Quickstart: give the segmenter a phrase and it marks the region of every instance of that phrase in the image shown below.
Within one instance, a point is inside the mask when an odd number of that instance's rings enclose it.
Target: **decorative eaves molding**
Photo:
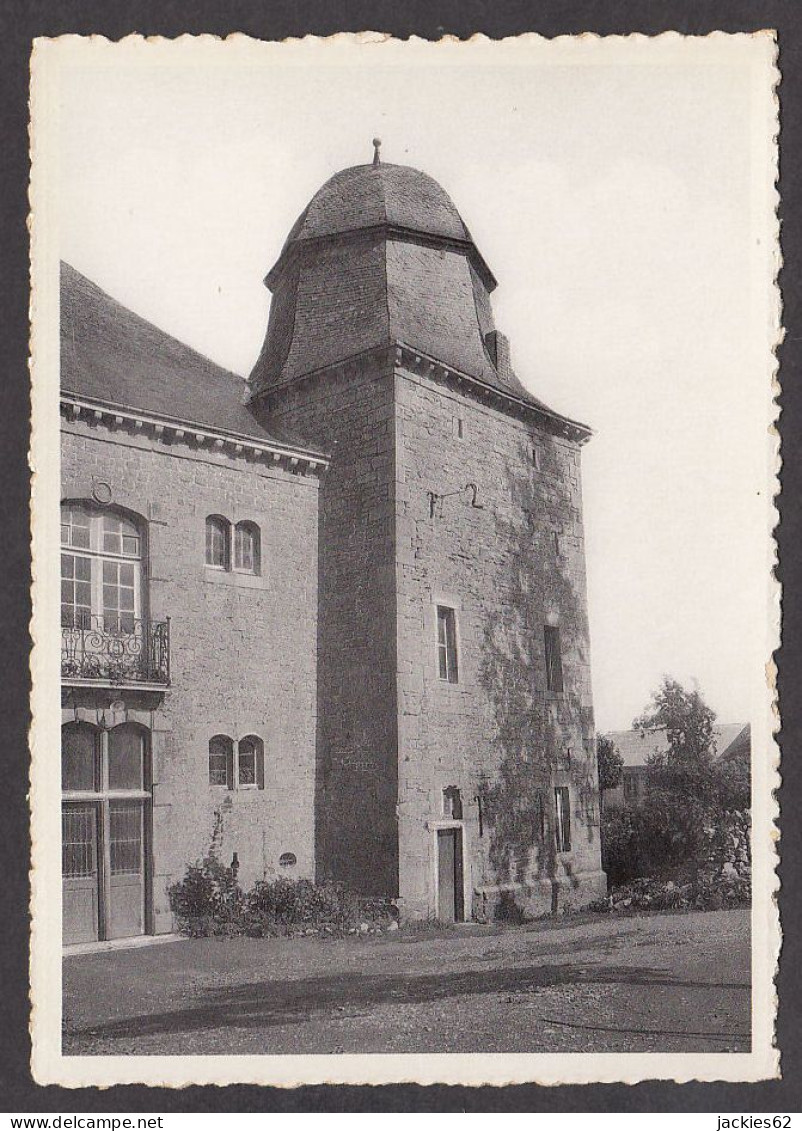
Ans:
[[[523,419],[536,419],[551,432],[564,436],[581,444],[585,443],[593,434],[591,428],[521,397],[512,390],[503,390],[476,377],[461,372],[398,341],[395,346],[395,365],[435,381],[449,384],[464,392],[469,393],[483,402],[506,412],[511,412]]]
[[[273,467],[279,467],[297,474],[319,475],[326,470],[329,461],[325,456],[225,432],[215,430],[199,425],[170,420],[129,408],[102,404],[64,393],[60,397],[60,410],[63,417],[74,420],[81,419],[134,435],[145,435],[166,443],[184,443],[195,448],[260,462]]]

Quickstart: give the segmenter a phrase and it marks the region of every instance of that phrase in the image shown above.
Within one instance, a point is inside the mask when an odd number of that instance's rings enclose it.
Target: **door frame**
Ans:
[[[89,791],[61,790],[61,807],[77,803],[90,803],[96,807],[97,908],[97,922],[98,942],[108,941],[110,925],[110,805],[115,801],[140,803],[142,814],[141,875],[143,928],[141,934],[128,937],[154,934],[153,871],[153,806],[152,731],[141,724],[133,723],[143,741],[142,788],[126,790],[109,789],[107,777],[109,733],[116,728],[88,725],[95,735],[97,767],[100,774],[99,787]]]
[[[458,840],[461,846],[462,862],[462,891],[463,917],[458,922],[470,921],[472,912],[470,855],[468,849],[466,822],[462,820],[442,819],[427,822],[426,827],[430,834],[430,865],[431,889],[429,901],[429,908],[432,918],[437,918],[439,891],[439,856],[438,833],[445,830],[457,830],[461,834]]]

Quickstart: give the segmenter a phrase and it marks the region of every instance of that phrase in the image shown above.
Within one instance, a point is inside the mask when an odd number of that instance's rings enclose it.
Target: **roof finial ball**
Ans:
[[[374,147],[373,166],[375,167],[380,164],[380,148],[382,143],[380,138],[374,138],[372,142]]]

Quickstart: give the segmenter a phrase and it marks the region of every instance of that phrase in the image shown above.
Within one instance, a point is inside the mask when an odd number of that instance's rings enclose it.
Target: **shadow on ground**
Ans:
[[[419,975],[357,974],[351,973],[289,980],[263,981],[204,990],[202,1003],[195,1006],[93,1025],[68,1027],[72,1036],[128,1038],[218,1030],[227,1027],[261,1029],[303,1023],[323,1015],[361,1011],[385,1004],[435,1003],[453,997],[507,993],[523,994],[551,987],[587,985],[664,987],[691,990],[725,990],[749,992],[749,982],[723,982],[676,979],[664,969],[644,967],[580,966],[541,964],[524,967]],[[749,1034],[660,1029],[662,1033],[687,1037],[748,1039]],[[636,1033],[653,1031],[622,1028],[614,1031]]]

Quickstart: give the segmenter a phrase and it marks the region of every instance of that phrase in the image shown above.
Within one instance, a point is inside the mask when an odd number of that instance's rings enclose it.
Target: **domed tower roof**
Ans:
[[[355,166],[339,171],[320,188],[292,227],[277,263],[268,276],[268,286],[278,276],[294,246],[301,242],[335,237],[377,228],[388,228],[400,233],[415,234],[456,245],[463,245],[475,260],[489,291],[495,288],[496,280],[475,245],[468,229],[448,194],[431,176],[411,167],[375,161],[371,164]]]
[[[512,370],[507,340],[496,330],[490,300],[496,281],[450,197],[433,178],[413,168],[380,162],[376,140],[373,164],[351,167],[337,173],[319,189],[292,228],[277,261],[264,281],[273,293],[266,341],[250,377],[251,399],[382,347],[398,346],[559,419],[525,388]]]

